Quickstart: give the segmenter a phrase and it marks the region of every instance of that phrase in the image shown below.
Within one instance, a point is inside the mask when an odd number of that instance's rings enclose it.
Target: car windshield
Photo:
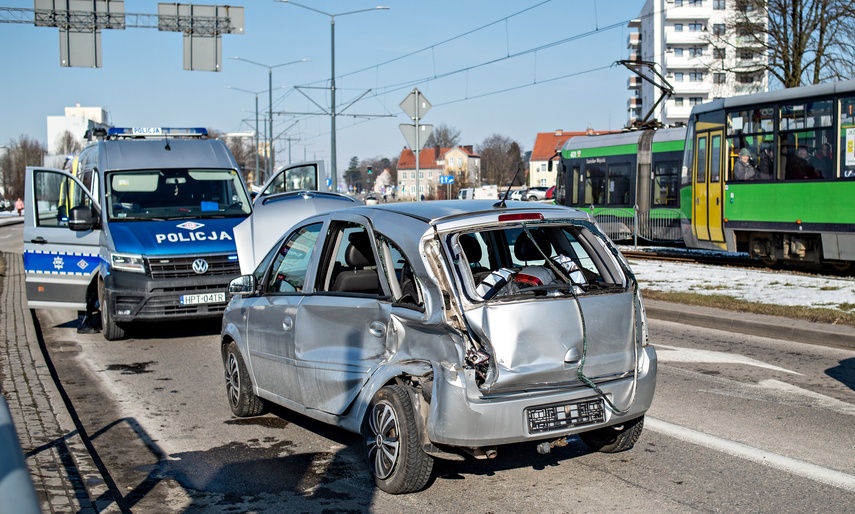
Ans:
[[[155,169],[114,172],[106,174],[106,206],[109,219],[122,221],[187,218],[244,217],[250,213],[251,205],[238,172],[234,170],[208,169]]]
[[[628,281],[617,260],[602,241],[588,228],[576,225],[559,225],[551,224],[495,229],[462,233],[449,238],[456,239],[462,254],[458,261],[463,269],[464,287],[470,299],[477,302],[491,300],[500,301],[524,297],[592,294],[625,290]]]

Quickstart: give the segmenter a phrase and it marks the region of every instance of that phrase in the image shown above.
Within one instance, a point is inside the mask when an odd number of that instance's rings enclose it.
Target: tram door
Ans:
[[[721,248],[725,248],[723,228],[723,191],[722,172],[723,132],[719,130],[697,132],[695,138],[695,175],[693,179],[693,212],[692,225],[693,233],[699,241],[708,241]]]

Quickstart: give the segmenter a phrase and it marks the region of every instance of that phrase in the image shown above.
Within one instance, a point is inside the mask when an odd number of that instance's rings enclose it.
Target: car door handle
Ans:
[[[369,325],[369,332],[374,336],[380,338],[384,337],[386,332],[386,326],[383,322],[379,321],[372,321]]]
[[[47,244],[47,239],[46,241],[43,237],[39,236],[31,240],[31,243],[38,244]]]
[[[289,316],[287,316],[283,319],[282,324],[283,330],[287,332],[293,329],[294,324],[293,319]]]

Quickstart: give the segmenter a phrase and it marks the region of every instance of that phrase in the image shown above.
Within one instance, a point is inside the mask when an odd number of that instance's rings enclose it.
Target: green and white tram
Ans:
[[[768,263],[830,264],[840,269],[849,268],[855,259],[855,81],[845,81],[715,100],[693,108],[687,127],[681,182],[682,209],[685,219],[682,236],[687,247],[745,252]]]
[[[672,128],[639,130],[610,134],[574,137],[568,140],[562,148],[560,165],[558,171],[556,203],[588,210],[607,234],[615,241],[642,240],[642,242],[677,243],[681,241],[681,223],[683,216],[680,210],[679,183],[686,128]]]

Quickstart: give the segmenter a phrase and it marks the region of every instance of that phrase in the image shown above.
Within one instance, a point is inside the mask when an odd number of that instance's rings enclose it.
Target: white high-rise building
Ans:
[[[732,25],[736,10],[751,4],[737,0],[647,0],[638,18],[629,22],[629,27],[637,30],[628,37],[629,60],[656,62],[656,70],[663,75],[674,89],[674,95],[656,106],[649,119],[672,125],[687,121],[692,106],[714,99],[764,91],[768,90],[768,75],[757,68],[765,63],[766,56],[762,49],[752,44],[748,38],[740,35],[741,31]],[[627,82],[631,95],[627,105],[629,123],[642,120],[659,99],[661,91],[652,84],[633,75]],[[642,70],[645,76],[653,77],[648,70]],[[764,19],[757,18],[754,22],[765,23]]]

